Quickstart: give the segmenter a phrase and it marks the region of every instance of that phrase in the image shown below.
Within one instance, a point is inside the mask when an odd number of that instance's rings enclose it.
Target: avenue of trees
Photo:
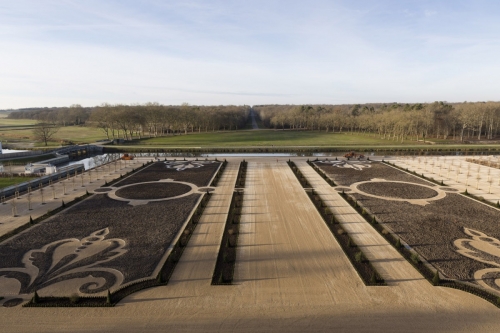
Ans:
[[[459,141],[484,140],[497,138],[500,124],[500,102],[473,102],[455,103],[436,102],[427,104],[375,104],[353,105],[260,105],[252,107],[267,128],[335,132],[366,133],[385,139],[400,142],[407,140],[424,141],[430,138],[451,139]],[[25,109],[11,112],[8,117],[14,119],[33,119],[45,125],[39,128],[67,126],[92,126],[98,128],[110,139],[122,138],[128,140],[135,138],[206,132],[241,129],[246,126],[251,108],[247,106],[196,106],[185,104],[177,106],[169,106],[156,103],[147,103],[142,105],[104,104],[96,107],[88,108],[76,104],[65,108],[41,108]]]
[[[373,133],[382,138],[402,142],[406,140],[425,140],[429,138],[452,139],[461,141],[474,139],[476,140],[491,139],[497,136],[500,123],[500,102],[485,102],[448,104],[443,102],[435,102],[428,104],[400,104],[332,105],[316,105],[312,106],[304,105],[300,106],[292,105],[265,105],[253,107],[266,126],[278,129],[291,129],[333,132],[352,132]]]
[[[134,137],[140,138],[145,135],[152,136],[161,136],[171,134],[187,134],[191,132],[204,132],[224,130],[235,130],[244,127],[247,121],[250,107],[246,106],[192,106],[185,104],[178,106],[166,106],[155,103],[149,103],[142,105],[111,105],[105,104],[99,107],[94,108],[89,119],[90,124],[100,129],[107,135],[108,139],[123,138],[128,140]]]

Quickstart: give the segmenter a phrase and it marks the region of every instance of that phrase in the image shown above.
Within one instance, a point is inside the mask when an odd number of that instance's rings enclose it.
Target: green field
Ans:
[[[59,131],[54,135],[53,139],[49,142],[49,146],[60,146],[62,141],[70,141],[77,144],[82,143],[90,143],[95,142],[98,140],[107,139],[103,132],[98,129],[93,127],[75,126],[67,126],[65,127],[61,127]],[[2,121],[5,119],[0,119],[0,140],[3,142],[13,142],[30,143],[35,141],[33,134],[32,128],[15,128],[12,126],[26,126],[19,123],[13,123],[8,127],[1,127]],[[40,147],[44,146],[43,143],[37,142],[36,141],[35,146]],[[19,122],[24,122],[24,120],[20,120]]]
[[[3,178],[4,177],[0,178],[0,188],[2,188],[13,185],[17,184],[31,180],[36,179],[36,177],[17,177],[9,178],[7,177]]]
[[[13,126],[20,126],[33,125],[37,123],[37,121],[36,120],[24,119],[11,119],[3,117],[0,117],[0,127]]]
[[[319,146],[317,147],[336,146],[401,146],[416,145],[417,143],[413,141],[406,141],[402,144],[396,141],[381,139],[377,136],[361,134],[337,133],[331,133],[311,131],[271,130],[241,130],[239,131],[196,133],[185,135],[168,136],[144,139],[135,141],[127,145],[150,147],[152,146],[165,147],[263,147],[281,146],[304,147]]]

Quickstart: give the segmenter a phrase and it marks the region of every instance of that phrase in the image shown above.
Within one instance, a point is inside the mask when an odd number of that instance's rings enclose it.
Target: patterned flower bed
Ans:
[[[364,168],[341,167],[319,162],[315,164],[321,168],[337,183],[345,187],[350,186],[352,190],[349,195],[357,200],[358,204],[363,207],[420,254],[446,277],[477,284],[493,292],[500,292],[500,231],[497,224],[500,219],[500,210],[491,207],[444,188],[440,188],[419,178],[381,163],[366,163]],[[429,199],[433,191],[440,192],[442,196],[435,199]],[[404,182],[409,184],[380,181],[381,179]],[[357,182],[375,181],[356,185]],[[394,199],[408,199],[399,201]],[[417,199],[414,203],[410,199]]]
[[[0,284],[0,296],[18,294],[14,297],[6,297],[3,302],[15,303],[9,299],[30,298],[35,289],[42,296],[68,296],[74,293],[84,296],[105,296],[108,289],[112,291],[125,285],[146,278],[155,278],[165,261],[168,248],[179,233],[203,194],[195,193],[179,198],[168,199],[192,187],[173,182],[149,183],[148,188],[140,185],[125,188],[140,187],[140,191],[130,195],[152,196],[146,193],[151,191],[154,198],[159,192],[164,200],[133,205],[109,197],[108,193],[96,194],[53,217],[27,230],[0,243],[0,276],[4,283]],[[221,163],[207,163],[195,168],[189,168],[176,164],[178,168],[173,170],[166,162],[156,162],[121,182],[115,184],[114,187],[162,179],[180,179],[184,182],[189,182],[190,176],[195,180],[191,183],[193,187],[208,185]],[[140,174],[147,171],[146,176]]]

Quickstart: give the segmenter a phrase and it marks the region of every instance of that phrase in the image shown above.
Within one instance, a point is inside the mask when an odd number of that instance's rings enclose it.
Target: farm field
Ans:
[[[311,177],[311,185],[320,193],[329,196],[327,202],[339,207],[343,223],[353,227],[358,244],[371,252],[369,260],[383,270],[388,286],[365,287],[286,162],[272,158],[249,158],[248,164],[233,286],[214,286],[210,285],[240,159],[228,158],[228,165],[168,284],[138,292],[126,298],[113,308],[68,308],[38,309],[17,307],[10,308],[0,307],[0,320],[10,331],[37,332],[56,332],[101,330],[112,332],[158,331],[193,332],[255,332],[259,331],[294,332],[316,331],[395,332],[468,332],[472,331],[495,332],[500,329],[499,309],[478,297],[453,289],[433,286],[427,281],[382,238],[377,236],[371,226],[348,207],[340,207],[335,198],[336,193],[302,158],[293,159],[307,177]],[[153,173],[139,181],[154,181]],[[136,222],[147,225],[148,218]],[[0,278],[0,285],[5,282],[5,278]]]

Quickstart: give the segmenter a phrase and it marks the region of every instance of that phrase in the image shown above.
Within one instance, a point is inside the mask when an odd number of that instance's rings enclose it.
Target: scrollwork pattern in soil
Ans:
[[[125,242],[121,239],[105,239],[109,232],[108,227],[96,231],[81,240],[75,238],[59,240],[48,244],[40,249],[30,250],[23,257],[24,268],[6,268],[0,269],[0,276],[17,279],[21,285],[19,294],[28,294],[53,284],[76,278],[92,277],[94,281],[83,284],[78,290],[82,293],[98,293],[104,291],[112,286],[119,286],[123,281],[123,275],[118,270],[94,266],[111,260],[126,253]]]

